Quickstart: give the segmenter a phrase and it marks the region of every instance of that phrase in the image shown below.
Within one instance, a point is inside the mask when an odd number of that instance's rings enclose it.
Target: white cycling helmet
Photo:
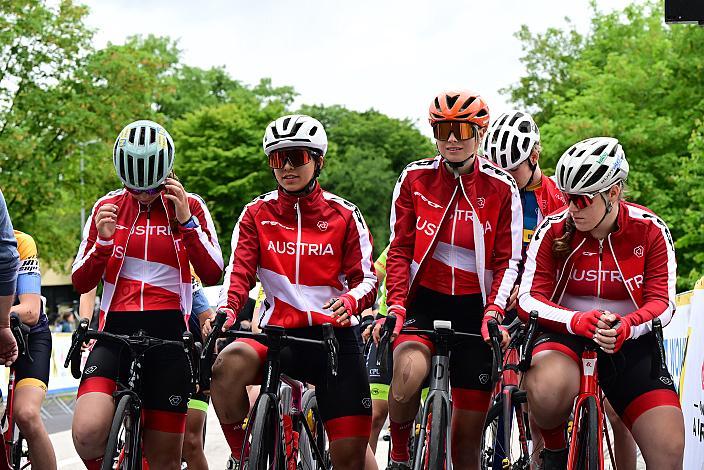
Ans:
[[[629,166],[622,148],[617,139],[609,137],[596,137],[581,141],[573,145],[562,155],[557,164],[556,171],[557,186],[564,192],[570,194],[591,194],[603,191],[627,178],[629,170]]]
[[[144,190],[156,188],[162,184],[173,169],[174,161],[174,145],[171,136],[160,124],[149,120],[138,120],[127,125],[120,133],[115,142],[113,150],[113,161],[118,176],[126,187],[133,189]]]
[[[328,145],[327,136],[325,130],[319,121],[309,116],[297,114],[299,115],[289,115],[281,117],[272,122],[267,126],[263,140],[263,147],[264,151],[267,156],[273,151],[283,148],[300,147],[310,148],[319,151],[322,157],[326,153]]]
[[[531,155],[534,145],[540,141],[539,129],[530,115],[521,111],[514,110],[503,114],[491,124],[484,138],[483,147],[485,155],[504,170],[512,170],[517,167]]]

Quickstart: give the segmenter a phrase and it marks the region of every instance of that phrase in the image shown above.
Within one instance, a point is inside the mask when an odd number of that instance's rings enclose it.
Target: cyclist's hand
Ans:
[[[81,350],[82,352],[89,351],[91,350],[96,341],[95,339],[90,339],[90,340],[83,342],[81,346]]]
[[[490,345],[491,343],[491,338],[488,329],[488,325],[489,321],[494,320],[497,322],[500,332],[502,336],[501,341],[501,348],[505,351],[508,345],[510,340],[510,336],[508,332],[504,326],[500,324],[500,319],[496,317],[501,313],[489,309],[482,319],[481,332],[482,336],[485,342]]]
[[[598,325],[600,322],[603,312],[599,310],[591,310],[589,311],[584,311],[576,312],[570,321],[570,327],[574,335],[575,334],[590,339],[594,339]]]
[[[354,308],[353,301],[349,296],[344,295],[339,298],[333,298],[324,304],[322,308],[332,310],[332,317],[339,325],[346,326],[350,325],[350,319],[353,315]]]
[[[597,336],[595,336],[595,341],[603,348],[601,349],[608,353],[614,353],[619,351],[626,340],[630,339],[632,325],[629,317],[627,316],[620,317],[614,314],[608,314],[608,318],[604,318],[611,326],[607,329],[597,331]]]
[[[0,327],[0,365],[4,364],[7,367],[11,366],[16,360],[18,355],[18,348],[14,336],[9,327]]]
[[[204,338],[208,336],[209,336],[212,331],[212,323],[214,319],[214,317],[210,317],[205,320],[202,326],[202,335]]]
[[[185,224],[191,217],[191,213],[187,194],[184,188],[180,182],[173,178],[167,178],[165,182],[165,187],[166,191],[164,197],[172,201],[174,205],[176,218],[180,224]]]
[[[519,286],[515,285],[513,288],[511,293],[508,299],[507,306],[506,310],[512,310],[516,308],[516,303]]]
[[[372,327],[372,338],[374,342],[378,345],[381,338],[383,325],[384,325],[386,318],[382,318],[375,321]],[[403,318],[399,317],[396,317],[396,323],[393,331],[390,337],[390,342],[393,343],[399,335],[401,330],[403,326]]]
[[[116,222],[118,210],[118,206],[114,204],[103,204],[98,210],[94,219],[99,236],[104,239],[112,239],[116,229]]]
[[[237,316],[233,310],[229,308],[225,307],[218,308],[218,312],[225,312],[227,317],[222,329],[223,332],[227,331],[236,321]],[[209,320],[214,321],[215,317],[214,317]],[[212,324],[211,327],[212,330]]]
[[[366,343],[369,339],[371,335],[374,324],[373,316],[369,315],[370,316],[364,316],[360,323],[361,331],[362,341]]]

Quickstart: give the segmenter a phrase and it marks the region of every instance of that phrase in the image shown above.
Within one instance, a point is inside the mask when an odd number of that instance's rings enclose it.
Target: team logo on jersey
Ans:
[[[182,397],[180,396],[173,395],[169,397],[169,401],[172,406],[178,406],[180,403],[182,399]]]
[[[290,231],[294,231],[294,228],[286,226],[282,224],[277,221],[269,220],[262,220],[260,225],[267,225],[278,226]]]
[[[483,374],[479,375],[479,380],[481,384],[485,384],[488,383],[489,379],[489,374]]]
[[[318,226],[319,230],[323,231],[327,230],[328,226],[328,222],[326,221],[318,221],[317,224],[317,228]]]
[[[596,252],[592,252],[586,251],[582,253],[584,254],[582,255],[587,256],[593,256],[598,254]]]
[[[483,208],[485,204],[485,198],[481,197],[478,197],[477,199],[477,203],[479,207],[479,208]]]
[[[430,200],[418,191],[414,191],[414,195],[418,196],[431,207],[436,208],[442,209],[444,207]]]
[[[87,375],[91,374],[97,370],[97,366],[94,365],[89,367],[85,370],[85,374]]]
[[[362,401],[362,403],[363,407],[367,409],[371,408],[372,403],[370,398],[364,398]]]
[[[644,249],[642,245],[640,245],[634,248],[634,255],[640,258],[643,257],[644,251]]]

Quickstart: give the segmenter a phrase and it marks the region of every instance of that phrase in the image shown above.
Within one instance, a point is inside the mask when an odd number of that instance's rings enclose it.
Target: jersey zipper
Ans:
[[[147,222],[145,238],[145,243],[144,260],[142,278],[141,284],[140,303],[140,310],[144,312],[144,292],[145,284],[144,280],[147,274],[145,271],[147,265],[148,249],[150,230],[151,204],[147,205]]]
[[[597,292],[598,306],[600,309],[602,305],[601,298],[601,294],[602,272],[603,246],[603,239],[599,241],[598,261],[597,284]]]
[[[295,205],[296,209],[297,227],[296,259],[296,263],[295,279],[296,287],[299,297],[306,302],[306,309],[308,322],[309,326],[312,326],[312,314],[308,308],[307,301],[304,297],[300,289],[299,281],[300,263],[301,238],[302,226],[300,206],[300,199],[298,199]]]
[[[452,280],[451,287],[451,292],[454,297],[455,293],[455,238],[456,222],[458,214],[459,204],[459,198],[457,199],[455,208],[453,216],[453,220],[451,238],[450,254],[449,259],[450,257],[451,276]]]

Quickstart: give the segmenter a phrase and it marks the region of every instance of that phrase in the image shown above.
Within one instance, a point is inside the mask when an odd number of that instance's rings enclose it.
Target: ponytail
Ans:
[[[552,247],[553,256],[558,259],[563,259],[567,257],[571,251],[570,243],[576,230],[576,226],[571,216],[566,219],[564,234],[559,238],[554,239]]]

